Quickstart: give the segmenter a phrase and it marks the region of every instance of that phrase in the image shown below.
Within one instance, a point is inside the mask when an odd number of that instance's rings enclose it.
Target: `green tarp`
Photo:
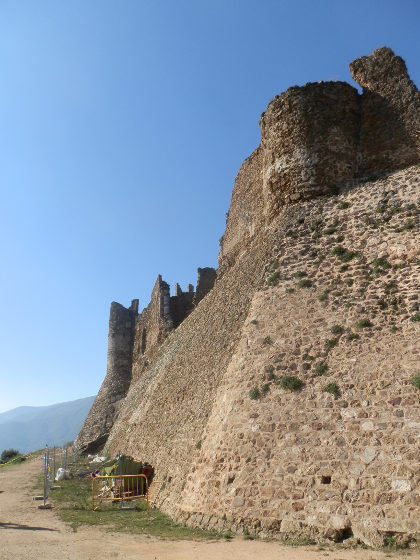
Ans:
[[[131,457],[123,455],[115,457],[116,458],[105,463],[102,467],[100,471],[100,475],[105,476],[130,475],[136,475],[142,473],[142,464],[136,461]]]

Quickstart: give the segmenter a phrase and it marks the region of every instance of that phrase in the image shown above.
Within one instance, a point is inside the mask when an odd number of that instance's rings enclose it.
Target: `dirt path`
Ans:
[[[248,541],[238,538],[228,542],[223,541],[209,542],[161,540],[140,535],[112,534],[92,526],[81,528],[75,533],[59,520],[53,510],[38,510],[38,503],[31,500],[33,485],[42,468],[42,458],[36,458],[16,466],[0,469],[0,560],[31,560],[35,559],[50,560],[106,560],[110,559],[141,560],[254,560],[324,560],[383,560],[387,557],[395,559],[420,558],[413,552],[391,554],[378,551],[356,550],[328,550],[320,551],[315,547],[302,547],[294,548],[275,543]]]

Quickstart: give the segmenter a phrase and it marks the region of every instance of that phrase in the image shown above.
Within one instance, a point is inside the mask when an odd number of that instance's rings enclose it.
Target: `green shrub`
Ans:
[[[315,219],[317,220],[313,220],[310,224],[310,226],[309,226],[311,231],[315,231],[319,229],[319,228],[322,224],[322,220],[320,219]]]
[[[344,264],[342,265],[341,265],[339,270],[340,272],[344,272],[348,270],[349,269],[349,265],[348,264]]]
[[[391,536],[385,536],[384,539],[384,546],[390,548],[396,547],[396,541],[395,537]]]
[[[331,349],[335,347],[338,343],[338,338],[335,338],[331,339],[327,339],[325,343],[327,349]]]
[[[270,336],[269,335],[265,337],[262,342],[262,345],[268,345],[272,344],[272,340]]]
[[[270,385],[267,383],[266,383],[262,385],[261,389],[261,393],[262,395],[266,395],[269,391],[270,389]]]
[[[373,323],[368,319],[361,319],[357,324],[357,328],[361,329],[365,328],[369,328],[373,327]]]
[[[391,333],[396,333],[398,329],[397,328],[395,325],[391,325],[390,330]]]
[[[338,229],[334,227],[330,227],[324,230],[324,234],[329,235],[330,235],[334,234],[337,230]]]
[[[414,228],[415,224],[414,225],[414,220],[410,219],[402,226],[401,230],[404,231],[410,230]]]
[[[308,354],[304,354],[306,355],[303,355],[302,360],[307,361],[311,361],[315,358],[314,357]]]
[[[344,328],[340,325],[336,324],[331,327],[330,332],[334,334],[342,334],[344,330]]]
[[[319,297],[318,295],[318,300],[322,302],[326,301],[328,299],[328,295],[330,292],[330,290],[329,289],[325,289],[320,295]]]
[[[304,271],[296,271],[298,272],[294,273],[294,277],[298,278],[302,278],[307,276],[307,273]]]
[[[298,287],[301,288],[309,288],[313,285],[311,280],[309,279],[303,279],[298,282]]]
[[[414,315],[410,317],[410,321],[415,322],[420,322],[420,313],[418,313],[414,314]]]
[[[338,386],[337,383],[333,382],[332,382],[325,386],[324,391],[334,395],[335,399],[336,398],[341,394]]]
[[[254,540],[255,538],[249,531],[246,527],[243,534],[244,541],[245,540]]]
[[[383,273],[391,268],[391,264],[384,258],[375,258],[372,263],[374,268],[373,269],[374,273],[379,274]]]
[[[346,283],[349,287],[353,285],[354,284],[354,280],[352,278],[348,278],[346,281]]]
[[[270,286],[275,286],[278,284],[280,277],[280,273],[279,271],[275,271],[267,280],[267,285]]]
[[[256,319],[252,319],[250,322],[251,324],[256,325],[258,324],[258,321]]]
[[[200,449],[201,449],[202,442],[200,439],[198,442],[197,440],[197,444],[196,442],[195,448],[199,450]]]
[[[294,376],[283,376],[279,379],[278,384],[281,388],[293,391],[297,391],[301,390],[303,386],[303,382],[298,378]]]
[[[420,375],[417,375],[412,378],[411,383],[415,388],[420,389]]]
[[[17,450],[10,448],[11,449],[6,449],[2,451],[0,459],[1,464],[2,463],[6,463],[20,454],[21,453]]]
[[[352,332],[348,334],[346,338],[347,338],[348,341],[353,341],[351,340],[359,339],[360,337],[360,335],[356,333],[352,333]]]
[[[343,262],[348,262],[352,260],[353,258],[357,256],[357,253],[349,250],[340,245],[336,245],[331,251],[332,252],[330,253],[338,258]]]
[[[339,208],[342,209],[346,209],[350,207],[350,203],[346,201],[344,201],[340,203]]]
[[[327,371],[328,367],[324,362],[320,362],[315,366],[313,376],[316,377],[321,376]]]
[[[249,398],[252,400],[257,400],[261,398],[261,394],[259,389],[257,387],[253,387],[249,392]]]

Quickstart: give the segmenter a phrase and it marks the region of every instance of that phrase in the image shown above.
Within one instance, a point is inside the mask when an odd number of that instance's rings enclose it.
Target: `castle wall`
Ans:
[[[198,276],[196,290],[193,302],[195,306],[206,296],[209,291],[213,289],[217,276],[216,269],[209,267],[203,268],[198,268]]]
[[[132,306],[128,309],[116,302],[112,302],[110,312],[108,342],[106,375],[98,394],[75,442],[76,447],[81,450],[90,451],[104,444],[111,428],[117,416],[121,402],[126,395],[131,382],[132,355],[134,336],[134,326],[137,314],[138,300],[133,300]]]
[[[263,214],[262,174],[263,154],[260,146],[243,162],[236,177],[231,199],[229,211],[227,215],[225,232],[219,242],[221,247],[218,259],[219,263],[219,274],[234,263],[241,253],[245,251],[250,241],[261,227],[261,222]]]
[[[302,87],[292,87],[272,100],[260,119],[261,145],[244,163],[238,173],[226,222],[226,230],[220,241],[221,247],[219,258],[220,274],[233,264],[242,251],[246,250],[251,238],[261,232],[275,217],[284,205],[327,194],[360,178],[379,175],[384,172],[402,168],[420,160],[420,94],[408,75],[404,61],[387,48],[376,49],[370,56],[355,60],[349,65],[353,78],[363,86],[363,94],[359,95],[356,89],[344,82],[329,82],[309,83]]]
[[[358,160],[358,145],[360,122],[358,91],[345,82],[321,82],[290,88],[271,102],[260,119],[261,135],[261,146],[264,154],[263,161],[263,193],[266,219],[271,220],[284,204],[328,193],[334,187],[354,177],[357,172]]]
[[[184,294],[178,285],[171,299],[168,285],[158,278],[150,305],[134,320],[131,382],[108,437],[107,450],[112,454],[121,451],[153,464],[158,478],[167,479],[159,498],[161,509],[187,525],[240,532],[247,530],[260,536],[343,538],[352,533],[368,545],[380,546],[385,536],[415,535],[420,531],[417,447],[420,424],[420,400],[412,379],[418,372],[418,311],[419,209],[420,169],[414,166],[355,187],[356,178],[417,161],[418,93],[401,64],[388,49],[379,49],[360,63],[351,63],[355,73],[366,86],[362,97],[347,83],[319,83],[291,89],[272,101],[261,120],[262,144],[244,163],[237,176],[220,255],[217,283],[212,290],[215,273],[202,268],[195,296],[191,288]],[[303,385],[296,393],[282,386],[285,375]],[[390,75],[387,87],[377,84],[377,65]],[[400,74],[399,102],[393,97]],[[374,119],[383,133],[375,136]],[[337,185],[342,187],[338,196],[333,193]]]
[[[159,274],[153,288],[149,304],[136,318],[134,329],[134,337],[132,367],[132,379],[136,380],[153,359],[158,349],[169,333],[174,328],[174,323],[170,308],[170,288],[168,284],[162,280],[162,278]]]
[[[212,289],[216,276],[216,271],[212,268],[198,268],[197,293],[190,284],[187,292],[183,292],[178,284],[175,285],[175,295],[171,297],[169,285],[158,275],[151,296],[149,305],[138,315],[139,300],[133,300],[129,310],[114,301],[111,306],[108,343],[107,373],[103,383],[75,443],[80,450],[95,451],[107,441],[108,435],[120,412],[121,404],[131,385],[140,379],[143,373],[154,360],[162,344],[171,332],[185,320],[200,300]]]
[[[363,93],[361,97],[361,116],[360,151],[362,155],[359,172],[361,176],[380,173],[384,170],[391,170],[400,168],[419,161],[420,153],[420,94],[415,85],[409,77],[405,63],[400,57],[395,56],[391,49],[384,47],[375,50],[370,56],[361,57],[350,64],[350,69],[352,76],[363,88]]]
[[[416,200],[420,186],[420,171],[415,167],[375,183],[363,185],[339,197],[316,199],[284,208],[265,235],[253,240],[248,250],[218,281],[217,285],[187,319],[166,339],[156,359],[131,388],[107,444],[111,454],[119,449],[153,463],[159,478],[167,476],[159,507],[179,520],[194,526],[220,530],[249,531],[262,536],[272,535],[341,538],[350,531],[377,547],[389,533],[413,534],[420,529],[416,503],[418,492],[416,440],[420,425],[418,390],[410,384],[418,363],[418,326],[409,319],[419,308],[416,280],[419,241],[403,224],[420,218]],[[296,376],[304,382],[303,390],[294,394],[276,385],[282,375]],[[357,253],[346,269],[331,252],[338,242]],[[268,384],[268,393],[252,401],[250,390]],[[323,390],[334,381],[341,392],[338,399]],[[371,329],[357,329],[357,323],[367,317],[374,323]],[[383,271],[373,271],[377,258],[390,263]],[[277,287],[271,282],[273,262],[278,262]],[[319,362],[328,366],[323,375],[315,375]],[[383,200],[387,210],[378,216],[377,203]],[[302,271],[310,287],[298,287]],[[336,337],[339,343],[329,350],[325,342]],[[336,324],[344,330],[338,336],[330,332]],[[352,332],[360,338],[347,339]]]

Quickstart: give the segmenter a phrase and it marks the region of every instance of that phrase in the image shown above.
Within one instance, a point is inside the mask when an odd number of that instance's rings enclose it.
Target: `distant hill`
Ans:
[[[17,449],[21,452],[26,453],[44,447],[46,443],[51,446],[58,445],[74,440],[80,429],[96,397],[92,396],[73,401],[47,406],[35,407],[22,406],[0,414],[0,450],[11,448]]]

